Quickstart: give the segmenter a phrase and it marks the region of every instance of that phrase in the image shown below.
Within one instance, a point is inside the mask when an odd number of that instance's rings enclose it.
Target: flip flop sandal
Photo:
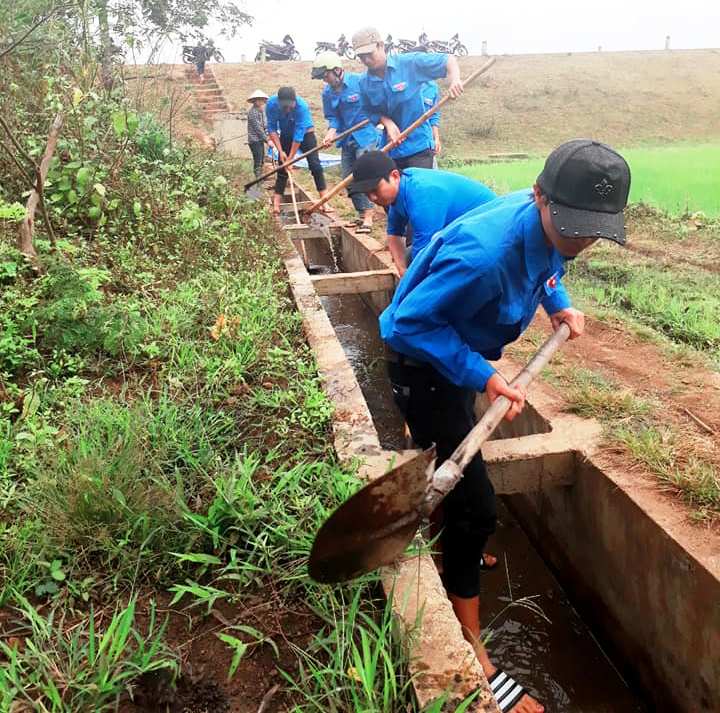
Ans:
[[[496,558],[494,563],[490,564],[485,560],[484,555],[481,555],[480,560],[480,569],[487,571],[492,570],[496,568],[498,564],[498,559]]]
[[[488,680],[493,695],[497,703],[501,713],[505,713],[513,708],[527,692],[525,688],[519,684],[510,676],[500,669],[497,670]]]

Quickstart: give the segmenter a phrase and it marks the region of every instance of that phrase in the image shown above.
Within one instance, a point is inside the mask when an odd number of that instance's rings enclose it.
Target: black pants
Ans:
[[[317,152],[307,158],[308,165],[318,191],[322,191],[326,189],[326,184],[323,169]],[[317,146],[317,140],[314,131],[309,131],[305,135],[299,149],[300,154],[311,150]],[[274,192],[281,195],[284,193],[288,178],[287,170],[278,171],[276,180]],[[283,150],[288,155],[292,145],[292,135],[285,136],[281,134],[280,139]]]
[[[494,490],[487,473],[482,455],[478,454],[465,469],[463,477],[443,502],[443,528],[441,538],[443,558],[443,578],[448,593],[467,598],[479,595],[480,561],[487,539],[495,530],[497,517]],[[476,394],[474,390],[458,387],[447,380],[430,365],[414,366],[390,362],[388,366],[395,400],[406,419],[415,443],[424,450],[436,443],[438,467],[448,458],[475,424],[474,402]]]
[[[425,168],[432,169],[434,156],[432,149],[427,149],[412,155],[393,159],[399,169],[410,168]]]
[[[265,146],[265,142],[259,141],[255,142],[250,142],[248,145],[253,157],[253,168],[255,177],[258,178],[262,175],[262,169],[264,162]]]

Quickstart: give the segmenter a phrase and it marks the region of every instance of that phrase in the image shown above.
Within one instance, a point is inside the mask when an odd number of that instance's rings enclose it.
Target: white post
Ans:
[[[483,39],[481,47],[481,55],[483,56],[487,56],[487,41]]]
[[[667,35],[665,39],[665,50],[670,50],[670,35]]]

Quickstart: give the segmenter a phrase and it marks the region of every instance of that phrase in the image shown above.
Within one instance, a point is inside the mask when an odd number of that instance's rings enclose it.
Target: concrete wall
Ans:
[[[575,485],[568,488],[553,488],[527,495],[507,496],[508,504],[575,601],[579,602],[606,646],[610,647],[656,704],[657,711],[720,711],[720,538],[707,532],[714,545],[704,555],[692,541],[674,536],[677,523],[686,519],[685,509],[660,514],[656,498],[638,497],[656,489],[606,465],[600,466],[594,456],[578,459]],[[544,389],[539,397],[535,387],[523,417],[501,425],[494,437],[505,439],[550,432],[560,398]],[[342,231],[340,243],[345,269],[352,271],[383,268],[388,266],[389,256],[374,239]],[[377,314],[390,302],[390,294],[376,293],[366,297]],[[478,412],[485,411],[485,398],[478,395]]]

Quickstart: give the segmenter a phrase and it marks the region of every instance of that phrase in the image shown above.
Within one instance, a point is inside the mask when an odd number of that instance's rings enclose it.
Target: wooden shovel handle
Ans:
[[[490,406],[481,419],[452,454],[450,460],[456,462],[462,472],[477,453],[482,445],[492,434],[504,417],[511,405],[511,400],[504,396],[499,396]],[[527,364],[510,383],[511,387],[520,387],[526,388],[539,374],[549,361],[553,355],[569,338],[570,330],[567,324],[563,323],[546,341]]]

